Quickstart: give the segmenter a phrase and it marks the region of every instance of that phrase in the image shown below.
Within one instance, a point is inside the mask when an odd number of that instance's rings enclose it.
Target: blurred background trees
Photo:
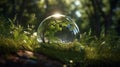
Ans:
[[[103,34],[108,35],[106,34],[116,35],[120,35],[120,1],[118,0],[1,0],[0,3],[0,18],[4,17],[6,19],[15,19],[14,24],[19,24],[25,27],[27,27],[29,25],[35,25],[35,28],[37,28],[41,21],[48,16],[54,14],[55,12],[59,12],[59,13],[67,15],[74,19],[74,20],[78,25],[82,33],[86,32],[91,31],[91,34],[94,36],[100,37],[102,33]]]

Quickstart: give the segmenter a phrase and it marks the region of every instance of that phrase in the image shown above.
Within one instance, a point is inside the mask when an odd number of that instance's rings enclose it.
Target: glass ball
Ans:
[[[49,43],[70,43],[74,41],[75,39],[79,39],[80,38],[79,34],[80,36],[80,32],[78,27],[76,23],[69,17],[64,15],[59,14],[55,14],[53,15],[52,15],[44,19],[40,24],[37,30],[37,38],[38,42]]]

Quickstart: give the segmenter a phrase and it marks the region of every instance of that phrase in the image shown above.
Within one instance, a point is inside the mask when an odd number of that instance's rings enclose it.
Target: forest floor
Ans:
[[[65,63],[59,61],[56,59],[54,59],[48,56],[41,53],[37,53],[30,51],[22,50],[20,50],[15,53],[8,54],[4,55],[0,55],[0,67],[71,67],[71,66],[64,64]],[[84,63],[85,64],[81,63],[78,63],[74,66],[72,66],[73,67],[120,67],[120,63],[119,65],[120,62],[113,62],[105,60],[105,61],[88,60],[88,61]],[[80,65],[82,64],[84,65],[82,66]]]
[[[45,55],[40,53],[34,53],[30,51],[20,50],[15,54],[9,54],[5,56],[6,55],[0,55],[0,67],[63,67],[63,63],[61,63],[61,62],[54,59],[52,59]]]

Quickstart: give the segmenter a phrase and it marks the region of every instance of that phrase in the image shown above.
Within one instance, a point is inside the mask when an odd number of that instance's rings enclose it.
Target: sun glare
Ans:
[[[53,17],[58,18],[62,17],[60,16],[65,16],[59,13],[55,13],[54,15],[53,13]]]

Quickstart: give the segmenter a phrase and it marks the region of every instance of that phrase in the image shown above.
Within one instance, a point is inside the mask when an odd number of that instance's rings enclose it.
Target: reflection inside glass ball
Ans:
[[[72,42],[76,39],[78,39],[80,34],[79,29],[75,22],[70,18],[64,15],[59,14],[56,14],[52,15],[44,19],[40,24],[37,31],[37,38],[38,42],[49,43],[68,43]]]

